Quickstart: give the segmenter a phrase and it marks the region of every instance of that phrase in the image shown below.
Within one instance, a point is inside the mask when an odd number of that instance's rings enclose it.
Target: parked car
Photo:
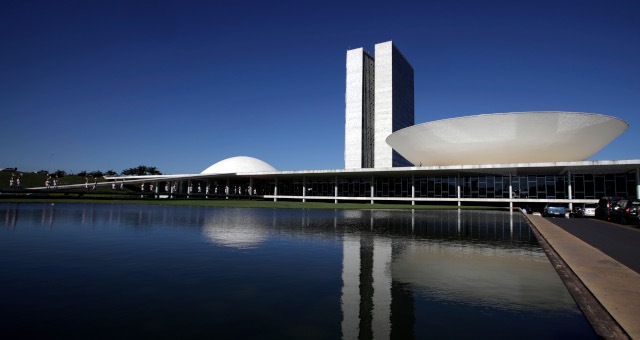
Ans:
[[[575,215],[577,217],[595,217],[595,212],[597,205],[598,204],[580,204],[576,210]]]
[[[620,200],[611,212],[611,220],[623,224],[627,224],[629,223],[638,224],[638,210],[640,207],[640,201],[631,199],[624,199]]]
[[[639,227],[640,227],[640,200],[633,200],[630,204],[624,211],[622,217],[622,224],[626,223],[633,224]]]
[[[569,212],[568,208],[563,204],[557,203],[548,203],[545,207],[542,213],[542,216],[566,216]]]
[[[595,217],[599,219],[608,220],[610,219],[610,212],[623,197],[602,197],[599,201],[597,206],[595,210]]]

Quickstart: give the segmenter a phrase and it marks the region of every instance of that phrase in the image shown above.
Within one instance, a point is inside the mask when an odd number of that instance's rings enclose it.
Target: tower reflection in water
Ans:
[[[442,310],[442,306],[455,305],[458,311],[465,308],[484,311],[494,315],[502,313],[523,313],[546,314],[565,311],[573,303],[521,216],[507,213],[458,211],[418,211],[406,212],[384,211],[346,211],[334,221],[347,221],[345,226],[336,225],[336,230],[344,229],[341,305],[343,338],[413,338],[417,314],[429,316],[427,321],[418,316],[419,324],[444,322],[451,314]],[[369,221],[368,226],[357,221]]]

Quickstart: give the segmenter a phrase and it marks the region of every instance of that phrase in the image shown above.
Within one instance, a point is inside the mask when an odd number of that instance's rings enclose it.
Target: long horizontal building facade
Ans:
[[[630,196],[640,198],[640,160],[619,160],[615,161],[594,161],[514,164],[388,168],[380,169],[351,169],[296,171],[282,171],[186,175],[175,177],[139,179],[134,182],[154,183],[154,191],[158,194],[195,197],[227,197],[257,196],[265,199],[337,202],[353,202],[380,203],[389,202],[417,204],[432,204],[436,202],[461,205],[490,203],[494,205],[517,206],[539,203],[556,202],[572,204],[577,203],[595,203],[600,198],[606,196]],[[128,177],[128,183],[134,179]]]

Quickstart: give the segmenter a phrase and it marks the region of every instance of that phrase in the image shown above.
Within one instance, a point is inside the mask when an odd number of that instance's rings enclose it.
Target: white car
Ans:
[[[595,210],[597,206],[597,204],[585,204],[584,206],[579,209],[578,216],[581,217],[595,217]]]

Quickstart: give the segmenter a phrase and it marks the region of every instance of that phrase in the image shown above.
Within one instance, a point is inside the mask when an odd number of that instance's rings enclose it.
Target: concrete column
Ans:
[[[230,182],[230,178],[228,177],[227,176],[226,187],[225,189],[227,189],[225,193],[225,199],[229,199],[229,194],[231,193]]]
[[[335,176],[335,181],[334,190],[335,192],[334,197],[336,197],[336,200],[335,198],[334,202],[336,205],[338,202],[338,198],[337,200],[338,194],[338,178],[339,177]]]
[[[412,195],[411,197],[413,198],[411,202],[412,202],[412,205],[415,205],[415,199],[414,201],[415,195],[415,177],[416,176],[412,175],[411,180],[411,187]]]
[[[567,172],[568,184],[568,199],[571,200],[572,200],[573,196],[572,195],[572,191],[571,176],[571,172],[569,171]],[[570,201],[569,206],[570,211],[573,211],[573,203],[571,202]]]
[[[249,187],[250,185],[250,190],[249,195],[253,195],[254,186],[254,182],[253,177],[250,177],[250,182]]]
[[[640,169],[636,169],[636,182],[637,186],[636,190],[637,198],[640,199]]]
[[[374,184],[374,178],[372,175],[371,180],[371,191],[370,189],[371,202],[369,203],[374,204],[374,202],[373,198],[375,197]]]
[[[307,188],[306,187],[306,176],[303,176],[303,185],[302,189],[303,193],[302,194],[303,197],[306,197]],[[302,202],[306,202],[306,200],[307,199],[303,198]]]
[[[512,180],[512,176],[510,172],[509,177],[509,206],[512,210],[513,206],[513,191]]]
[[[174,198],[174,182],[169,182],[170,188],[171,198]]]
[[[461,200],[460,202],[461,196],[461,188],[460,181],[461,183],[460,176],[458,173],[456,182],[457,186],[457,190],[458,206],[461,206]]]
[[[278,194],[278,180],[276,176],[275,180],[274,195],[275,196],[279,195]],[[277,197],[274,197],[274,202],[277,202]]]
[[[191,189],[191,179],[189,179],[187,185],[187,198],[189,198],[191,193],[190,191]]]
[[[155,194],[156,192],[155,198],[158,198],[159,188],[159,182],[155,182]]]

